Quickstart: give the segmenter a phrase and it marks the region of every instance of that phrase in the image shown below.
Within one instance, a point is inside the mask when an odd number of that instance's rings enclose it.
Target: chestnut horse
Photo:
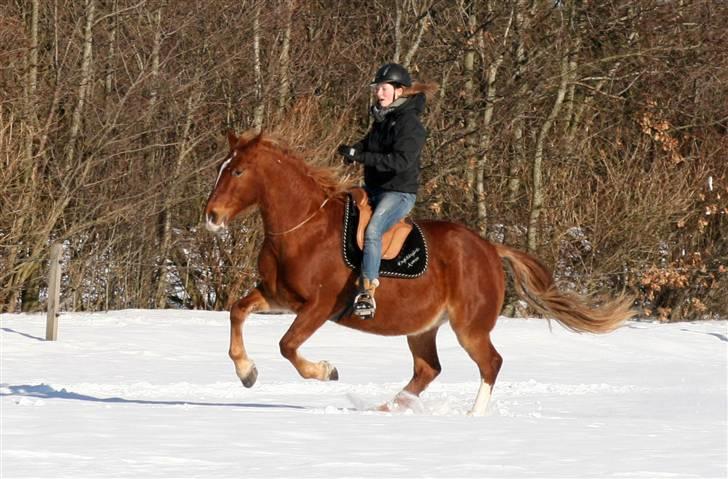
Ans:
[[[326,381],[339,379],[337,370],[327,361],[311,362],[298,353],[300,346],[329,319],[351,328],[380,335],[405,335],[414,360],[414,372],[411,380],[395,398],[395,404],[405,405],[421,393],[441,371],[436,346],[437,329],[448,321],[462,346],[479,368],[481,381],[471,414],[483,415],[503,360],[492,344],[490,336],[504,301],[505,279],[502,258],[509,264],[517,292],[530,306],[574,331],[600,333],[611,331],[631,316],[628,299],[618,298],[592,310],[580,297],[559,292],[549,271],[537,258],[506,246],[490,243],[463,225],[442,221],[418,221],[429,245],[429,264],[426,273],[414,279],[382,278],[377,293],[377,311],[373,320],[364,320],[350,314],[350,305],[356,292],[354,271],[348,268],[342,256],[342,235],[346,193],[331,169],[311,166],[295,155],[280,140],[268,135],[248,132],[239,137],[229,132],[230,152],[220,167],[215,185],[205,208],[206,227],[216,233],[240,213],[257,204],[263,221],[265,236],[258,259],[260,284],[231,307],[230,356],[243,386],[251,387],[257,379],[257,369],[246,353],[242,333],[244,322],[251,312],[277,310],[294,312],[296,317],[280,341],[280,353],[290,361],[302,377]]]

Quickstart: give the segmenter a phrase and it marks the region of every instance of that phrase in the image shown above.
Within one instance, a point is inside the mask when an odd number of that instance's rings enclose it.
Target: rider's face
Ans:
[[[395,88],[392,84],[388,83],[381,83],[374,85],[373,89],[378,100],[380,107],[385,108],[392,104],[402,93],[403,89],[401,88]]]

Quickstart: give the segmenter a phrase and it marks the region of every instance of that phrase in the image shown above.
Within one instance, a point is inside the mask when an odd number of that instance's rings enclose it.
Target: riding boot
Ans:
[[[357,282],[359,286],[359,292],[354,300],[354,314],[363,319],[371,319],[374,317],[376,309],[376,302],[374,298],[375,289],[380,285],[378,279],[370,280],[366,278],[363,278]]]

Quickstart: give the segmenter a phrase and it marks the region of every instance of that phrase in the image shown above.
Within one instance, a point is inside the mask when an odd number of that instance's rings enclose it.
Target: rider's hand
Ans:
[[[350,164],[357,160],[359,153],[355,148],[349,145],[342,144],[338,147],[337,152],[340,155],[344,157],[344,161],[348,164]]]

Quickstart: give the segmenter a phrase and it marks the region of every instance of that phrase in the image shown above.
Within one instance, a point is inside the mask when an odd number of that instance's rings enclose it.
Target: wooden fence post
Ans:
[[[60,289],[61,273],[60,262],[62,250],[61,244],[55,243],[51,245],[50,256],[50,260],[48,280],[47,320],[46,329],[46,341],[52,341],[57,340],[60,297]]]

